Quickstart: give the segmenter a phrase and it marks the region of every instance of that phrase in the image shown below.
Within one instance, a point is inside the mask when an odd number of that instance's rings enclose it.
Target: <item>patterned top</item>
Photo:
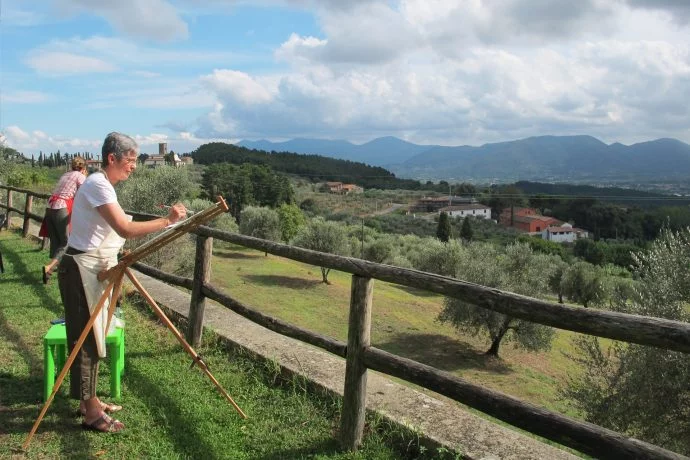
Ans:
[[[85,175],[80,171],[70,171],[62,175],[53,193],[48,205],[52,209],[60,209],[68,207],[65,200],[72,200],[74,197],[78,188],[85,182]]]

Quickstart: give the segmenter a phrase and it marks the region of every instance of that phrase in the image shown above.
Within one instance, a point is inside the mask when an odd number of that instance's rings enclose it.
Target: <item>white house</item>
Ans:
[[[451,217],[472,217],[480,219],[490,219],[491,215],[491,208],[484,205],[474,203],[472,204],[464,204],[444,207],[438,210],[440,212],[446,212]]]
[[[565,223],[560,226],[549,226],[541,233],[542,239],[559,243],[566,242],[571,243],[580,238],[588,238],[588,232],[581,229],[572,227],[570,223]]]
[[[159,166],[164,166],[165,164],[165,159],[163,155],[150,155],[144,162],[144,166],[150,168],[155,168]]]

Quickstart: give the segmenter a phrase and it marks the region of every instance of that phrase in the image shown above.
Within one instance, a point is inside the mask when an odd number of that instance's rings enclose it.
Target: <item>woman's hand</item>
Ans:
[[[181,203],[177,203],[170,207],[167,219],[169,220],[170,224],[175,223],[185,218],[187,213],[185,206]]]

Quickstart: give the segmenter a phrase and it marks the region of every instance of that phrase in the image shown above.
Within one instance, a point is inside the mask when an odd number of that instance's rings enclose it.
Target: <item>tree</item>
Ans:
[[[508,246],[502,255],[494,245],[471,243],[463,254],[466,258],[457,265],[457,278],[490,287],[498,288],[525,295],[534,296],[546,291],[546,277],[552,260],[551,256],[533,253],[527,244],[519,243]],[[540,350],[550,348],[554,333],[553,328],[518,319],[453,298],[445,298],[443,309],[439,316],[440,321],[450,323],[460,330],[476,336],[486,332],[492,343],[486,354],[497,358],[501,342],[507,338],[523,348],[530,350]]]
[[[280,241],[281,237],[281,232],[280,219],[277,211],[271,209],[266,207],[260,207],[248,206],[242,210],[240,219],[239,228],[240,233],[245,235],[272,241]],[[267,256],[267,252],[264,254]]]
[[[513,206],[519,207],[525,205],[527,201],[520,189],[513,185],[506,186],[502,186],[494,187],[490,190],[489,195],[481,201],[492,208],[492,214],[496,219],[504,209]]]
[[[131,174],[128,180],[119,182],[116,186],[119,201],[124,210],[161,215],[167,214],[167,210],[158,207],[162,204],[167,205],[190,198],[196,191],[196,187],[190,180],[185,170],[168,166],[154,169],[138,168]],[[193,234],[180,239],[173,245],[168,245],[146,258],[145,262],[157,268],[185,276],[191,275],[193,271],[195,247]],[[126,244],[128,249],[134,248],[154,236],[150,235],[134,240],[129,240]]]
[[[562,291],[565,296],[572,301],[580,303],[586,308],[593,303],[597,303],[604,299],[606,292],[604,284],[604,280],[601,271],[597,267],[589,263],[581,261],[572,265],[564,272],[562,280]]]
[[[558,302],[563,304],[564,286],[563,280],[565,273],[568,269],[568,265],[562,261],[558,260],[554,265],[553,269],[549,275],[547,281],[548,285],[552,292],[558,295]]]
[[[305,225],[306,220],[300,208],[293,204],[283,203],[277,210],[280,222],[280,228],[282,240],[287,243],[291,241],[296,235],[301,227]]]
[[[186,170],[166,166],[154,169],[140,168],[136,169],[128,180],[118,183],[117,188],[119,201],[124,209],[147,213],[159,213],[161,204],[168,205],[190,197],[195,187],[189,178]]]
[[[436,235],[439,240],[443,242],[447,242],[450,240],[452,231],[449,217],[446,212],[441,212],[439,216],[438,224],[436,232]]]
[[[305,226],[301,229],[295,238],[294,243],[297,246],[316,251],[341,255],[346,255],[348,250],[348,240],[346,231],[343,226],[335,222],[327,221],[319,217],[313,219]],[[322,274],[322,282],[329,285],[328,276],[330,268],[324,267],[320,267]]]
[[[585,415],[587,420],[643,440],[651,442],[685,455],[690,455],[690,355],[640,345],[611,343],[587,336],[576,340],[577,351],[571,358],[582,366],[583,372],[573,374],[563,394],[572,400]],[[664,230],[647,252],[635,255],[636,263],[633,275],[639,280],[633,297],[611,304],[616,311],[663,318],[690,323],[690,312],[687,308],[690,298],[690,279],[687,274],[690,263],[690,229],[677,232]]]
[[[393,243],[390,238],[380,237],[365,247],[363,259],[378,263],[385,263],[393,257],[395,251]]]
[[[463,220],[462,226],[460,232],[460,236],[464,241],[468,242],[472,240],[473,236],[473,231],[470,220],[467,216]]]

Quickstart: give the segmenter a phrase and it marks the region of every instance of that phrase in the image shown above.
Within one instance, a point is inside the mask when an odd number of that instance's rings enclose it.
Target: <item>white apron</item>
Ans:
[[[105,238],[97,249],[80,254],[72,255],[79,269],[90,314],[92,315],[99,300],[109,283],[108,279],[100,282],[97,275],[102,271],[108,269],[118,264],[117,255],[124,244],[126,240],[118,235],[115,231],[111,230],[110,234]],[[107,331],[108,312],[112,293],[105,301],[100,313],[96,318],[93,324],[93,331],[96,341],[99,357],[104,358],[106,354],[106,337],[109,331]],[[111,331],[116,325],[116,321],[112,321],[110,327]],[[130,221],[132,216],[127,216]]]

